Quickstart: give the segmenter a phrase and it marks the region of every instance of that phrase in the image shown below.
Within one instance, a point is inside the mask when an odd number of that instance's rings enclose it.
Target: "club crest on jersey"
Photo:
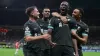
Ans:
[[[26,27],[25,30],[28,31],[29,31],[29,27]]]
[[[25,35],[29,35],[28,36],[32,35],[30,32],[29,27],[26,27],[25,30]]]

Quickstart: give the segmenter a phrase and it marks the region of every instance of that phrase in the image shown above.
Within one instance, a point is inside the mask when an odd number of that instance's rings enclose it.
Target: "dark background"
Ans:
[[[15,25],[13,26],[17,25],[22,26],[28,19],[28,18],[25,14],[24,12],[27,7],[31,6],[36,5],[40,11],[41,14],[42,9],[46,6],[48,6],[51,10],[52,11],[58,10],[59,8],[60,3],[64,0],[0,0],[0,25]],[[70,4],[70,8],[71,6],[70,10],[70,14],[71,14],[73,9],[79,7],[79,8],[83,8],[85,13],[84,16],[84,18],[82,20],[90,26],[100,26],[99,22],[100,20],[100,15],[99,17],[100,11],[100,0],[67,0]]]
[[[0,34],[0,38],[1,36],[0,40],[2,41],[5,40],[9,42],[10,41],[12,41],[12,43],[17,39],[21,40],[19,39],[23,38],[23,27],[24,23],[28,20],[28,18],[25,14],[25,9],[30,6],[36,5],[38,8],[41,14],[43,8],[47,6],[48,7],[51,9],[51,13],[53,11],[57,11],[59,8],[60,3],[64,0],[0,0],[0,27],[6,29],[8,29],[8,32],[5,34],[6,33],[1,31]],[[88,41],[89,39],[88,43],[91,44],[98,44],[96,45],[100,44],[100,22],[99,24],[100,20],[100,0],[68,0],[68,1],[70,4],[70,9],[69,14],[71,14],[73,9],[78,7],[79,8],[83,8],[84,10],[84,18],[82,20],[88,25],[90,30],[89,31],[89,37]]]

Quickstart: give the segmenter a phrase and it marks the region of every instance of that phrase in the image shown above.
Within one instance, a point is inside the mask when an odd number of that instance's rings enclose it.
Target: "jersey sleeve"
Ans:
[[[84,29],[83,33],[82,31],[82,36],[88,36],[89,30],[89,28],[85,28],[87,29]]]
[[[71,30],[76,30],[77,28],[77,23],[75,19],[73,18],[69,19],[68,20],[69,26]]]
[[[24,28],[24,36],[31,36],[32,35],[30,30],[30,26],[29,25],[25,25]]]

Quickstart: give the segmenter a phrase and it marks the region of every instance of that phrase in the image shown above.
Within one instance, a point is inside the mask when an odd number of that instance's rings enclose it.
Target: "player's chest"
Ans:
[[[31,31],[37,33],[39,33],[41,28],[40,27],[37,23],[33,25],[31,25]]]
[[[59,27],[60,28],[66,26],[68,26],[68,24],[65,24],[61,21],[63,20],[57,19],[55,19],[55,26],[53,27]]]

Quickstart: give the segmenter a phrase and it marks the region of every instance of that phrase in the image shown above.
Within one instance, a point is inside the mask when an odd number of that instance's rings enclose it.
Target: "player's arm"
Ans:
[[[54,29],[53,25],[54,27],[54,19],[52,17],[51,19],[48,26],[48,33],[50,37],[51,38],[47,41],[49,41],[50,45],[52,45],[53,48],[56,44],[57,43],[52,42],[52,37],[51,36],[53,28]]]
[[[51,38],[52,30],[53,29],[48,29],[48,33],[50,36],[49,40],[48,40],[50,45],[53,47],[57,44],[53,42],[52,41],[52,36]]]
[[[86,32],[83,32],[84,34],[83,33],[81,38],[76,32],[77,32],[77,23],[75,19],[73,18],[72,20],[68,21],[70,23],[72,30],[71,28],[71,32],[74,37],[75,38],[79,41],[85,44],[87,41],[86,42],[87,37],[85,33]],[[85,29],[84,31],[86,31]],[[75,27],[75,28],[74,29],[74,27]]]
[[[52,12],[52,16],[61,17],[61,15],[57,12]]]
[[[60,18],[63,22],[63,23],[67,24],[65,23],[68,23],[67,16],[62,16],[57,12],[52,12],[52,16],[55,16]]]
[[[78,56],[78,51],[77,40],[78,39],[74,38],[74,34],[73,33],[77,31],[77,23],[75,19],[73,18],[68,21],[69,22],[69,26],[71,30],[72,39],[74,48],[75,54],[75,56]]]
[[[78,51],[77,40],[77,39],[73,37],[75,37],[73,33],[77,30],[75,29],[76,27],[75,25],[75,28],[73,29],[71,29],[72,39],[74,48],[75,54],[75,56],[78,56]]]
[[[37,36],[26,36],[24,37],[26,41],[33,41],[41,39],[48,39],[49,37],[49,35],[47,34],[43,34],[45,35]]]
[[[75,30],[72,31],[74,32],[72,32],[76,39],[83,43],[84,44],[88,43],[87,42],[88,37],[88,33],[87,32],[83,32],[82,35],[82,37],[81,37],[77,34]]]
[[[24,39],[27,41],[33,41],[41,39],[48,39],[49,38],[49,34],[46,34],[38,36],[32,36],[29,26],[25,27],[25,34]]]
[[[87,30],[86,28],[82,34],[82,42],[86,44],[88,39],[89,28],[87,28]]]
[[[72,37],[73,44],[75,53],[75,55],[78,55],[78,51],[77,40],[76,39]]]

